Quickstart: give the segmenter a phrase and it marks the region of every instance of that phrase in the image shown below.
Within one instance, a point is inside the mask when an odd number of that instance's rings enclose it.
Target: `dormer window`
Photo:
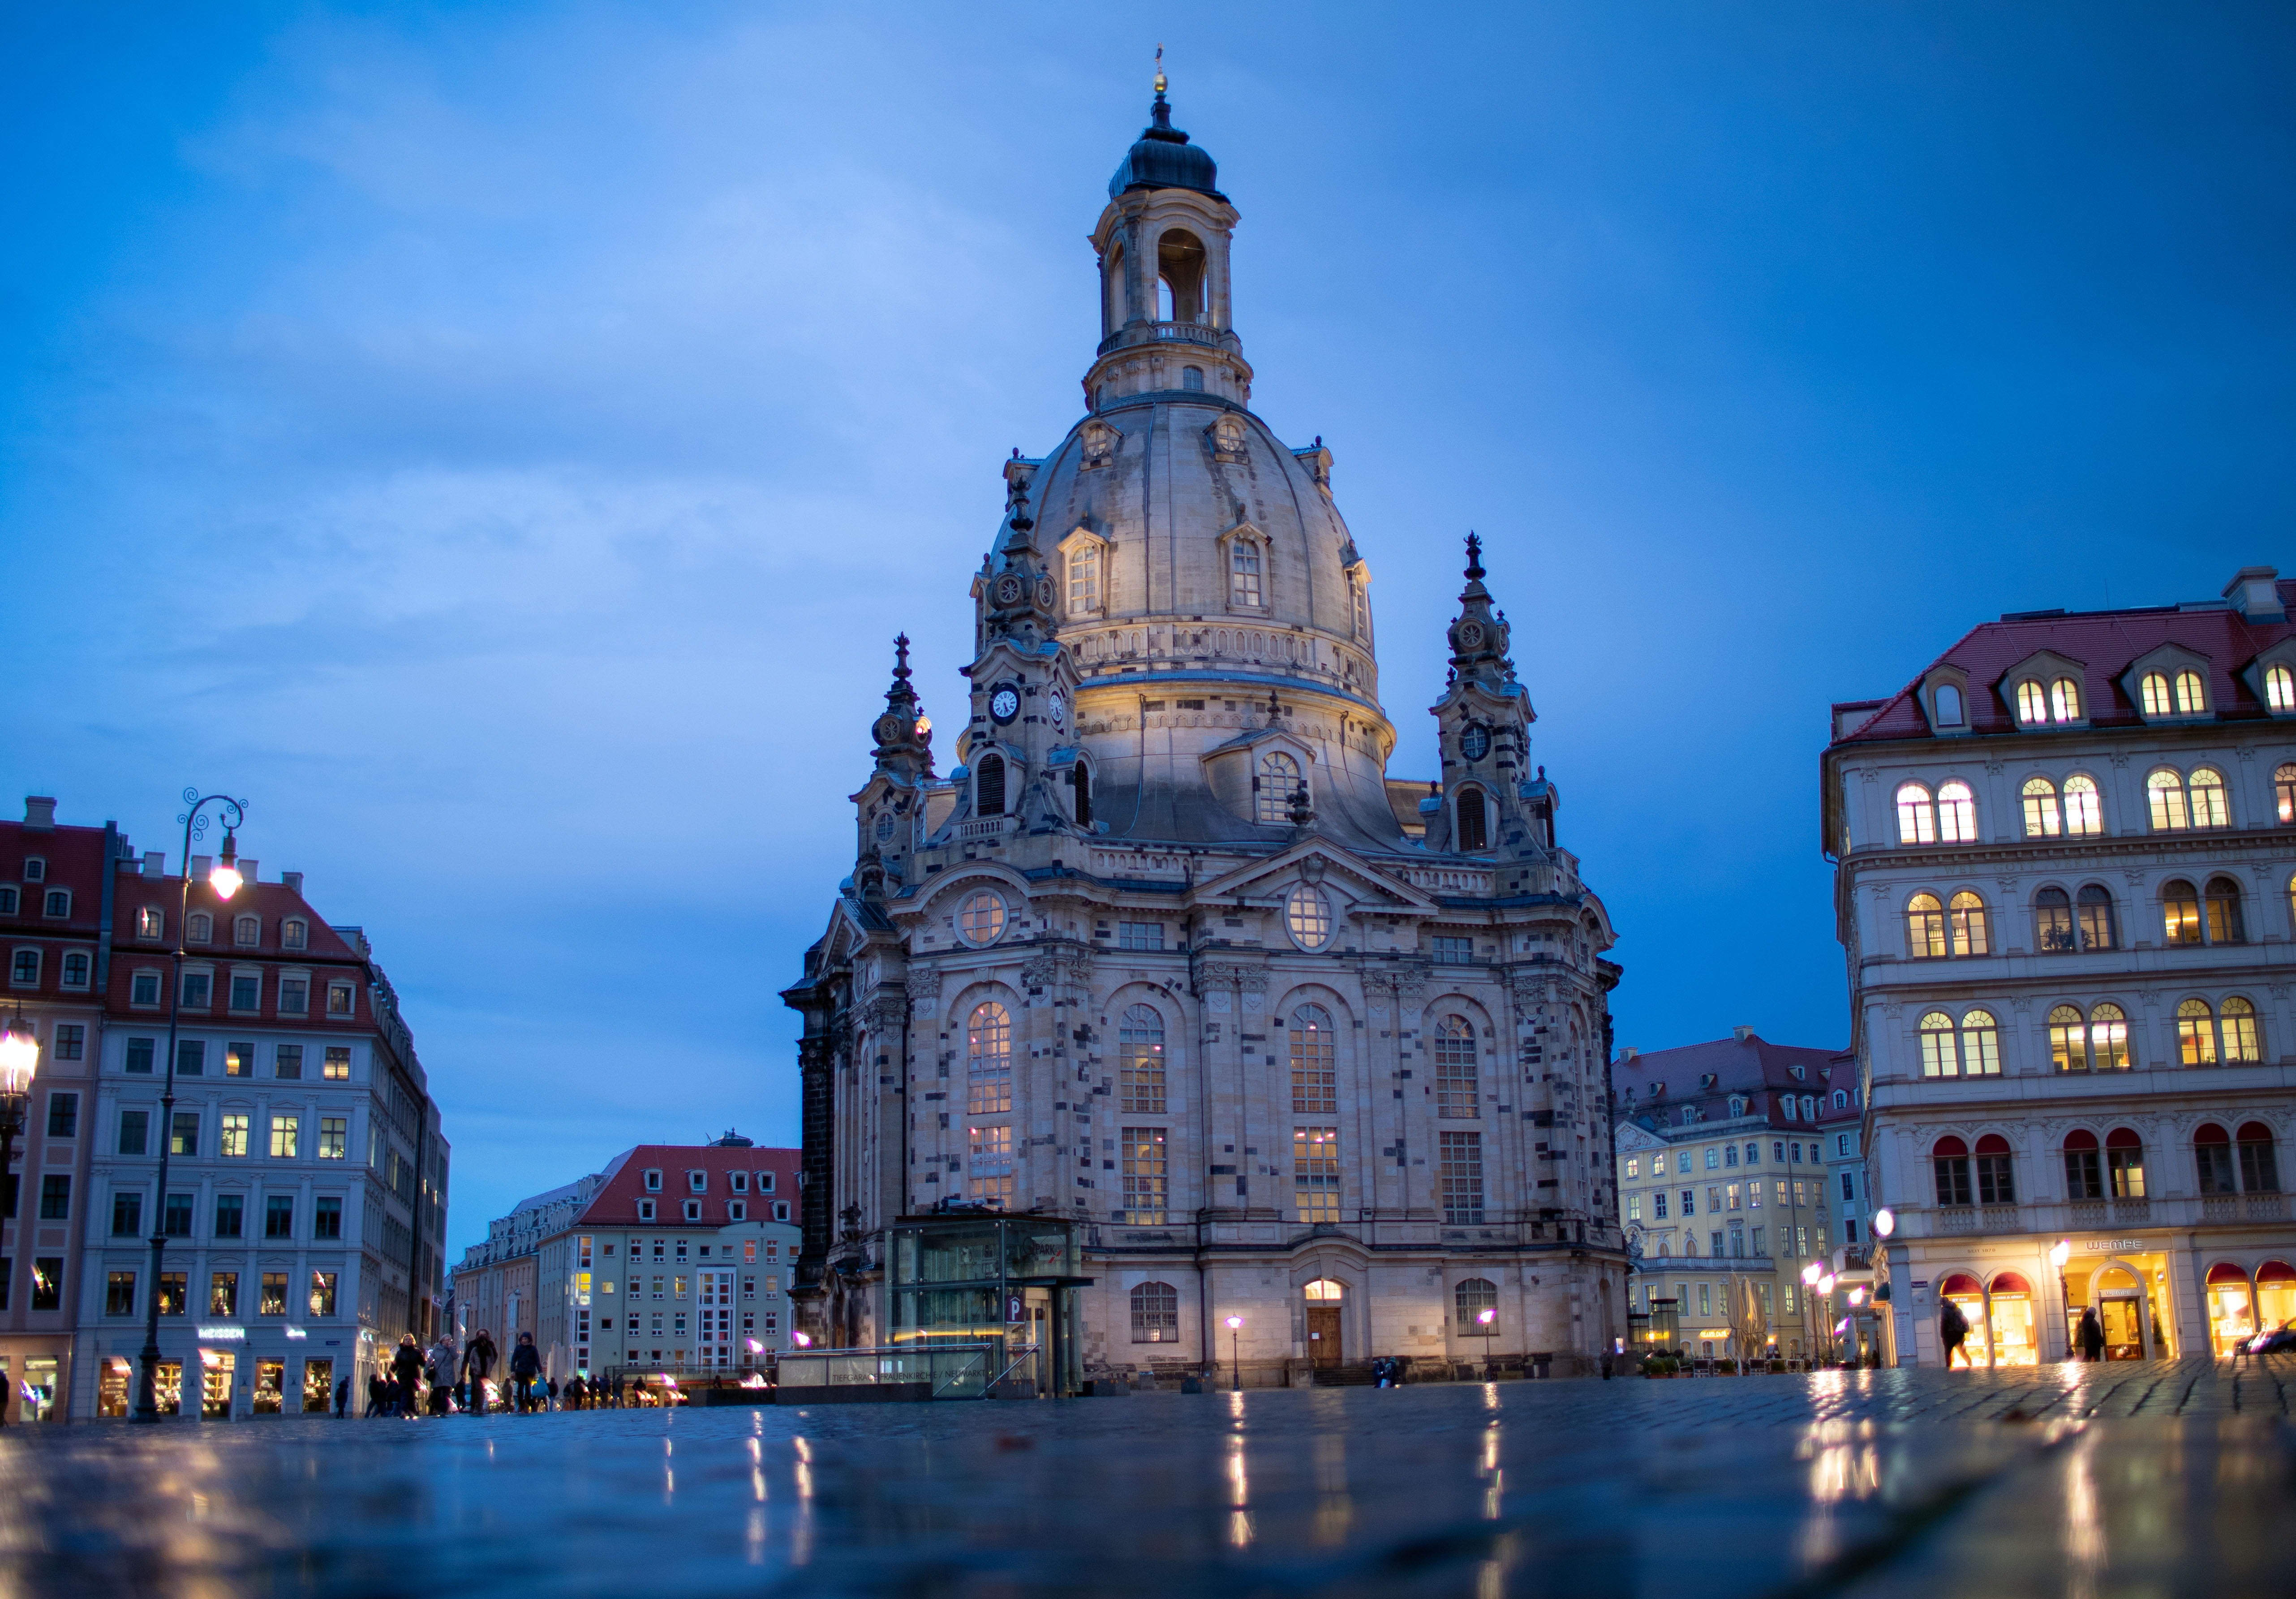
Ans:
[[[188,942],[204,944],[211,939],[211,919],[206,913],[194,913],[188,917],[186,924],[186,935]]]
[[[308,924],[300,919],[288,919],[282,923],[281,942],[283,947],[288,949],[301,949],[306,947],[308,943]]]
[[[1287,752],[1273,750],[1261,758],[1259,773],[1254,778],[1256,819],[1261,824],[1287,824],[1294,800],[1301,786],[1300,768],[1296,759]]]
[[[1233,542],[1230,552],[1230,603],[1235,607],[1258,609],[1263,605],[1261,553],[1258,541],[1248,538],[1238,538]]]
[[[2155,671],[2146,672],[2140,680],[2139,700],[2144,714],[2149,718],[2197,716],[2207,712],[2204,681],[2200,673],[2186,668],[2175,672]]]
[[[139,906],[135,913],[135,937],[144,939],[157,939],[164,937],[165,914],[159,906]]]
[[[648,1193],[660,1193],[663,1185],[662,1178],[663,1175],[660,1169],[646,1169],[644,1174],[644,1186]]]
[[[238,917],[234,922],[234,943],[242,947],[253,947],[258,945],[260,940],[260,919],[252,915]]]
[[[1224,462],[1240,463],[1245,460],[1245,427],[1239,419],[1231,414],[1221,416],[1210,429],[1210,439],[1216,458]]]
[[[689,1223],[700,1223],[702,1218],[702,1203],[697,1200],[685,1200],[684,1203],[684,1219]]]
[[[704,1170],[691,1170],[687,1173],[690,1191],[696,1194],[706,1193],[708,1186],[708,1173]]]
[[[1932,698],[1935,725],[1940,727],[1958,727],[1964,725],[1964,715],[1961,689],[1952,684],[1939,684],[1933,691]]]
[[[2268,709],[2276,715],[2296,712],[2296,676],[2287,665],[2275,664],[2267,668],[2264,674],[2265,700]]]
[[[1095,612],[1100,609],[1101,550],[1097,541],[1086,541],[1071,549],[1067,557],[1068,609],[1071,614],[1086,614]]]
[[[748,1190],[749,1173],[742,1171],[736,1171],[729,1174],[728,1181],[731,1191],[735,1193],[746,1193]]]
[[[2079,722],[2082,716],[2079,685],[2070,676],[2059,676],[2045,685],[2040,679],[2028,679],[2019,684],[2016,697],[2019,722],[2027,726]]]

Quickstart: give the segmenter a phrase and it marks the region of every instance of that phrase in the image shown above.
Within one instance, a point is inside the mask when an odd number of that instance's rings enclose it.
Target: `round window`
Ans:
[[[963,904],[957,915],[957,928],[961,936],[972,945],[987,945],[995,942],[1001,935],[1006,922],[1006,908],[1001,898],[993,893],[982,892],[971,896]]]
[[[880,841],[890,840],[894,832],[895,824],[890,815],[880,815],[875,826],[875,835]]]
[[[1303,949],[1319,949],[1330,940],[1332,930],[1332,915],[1329,902],[1321,890],[1302,882],[1294,888],[1288,898],[1286,912],[1288,928],[1294,939]]]

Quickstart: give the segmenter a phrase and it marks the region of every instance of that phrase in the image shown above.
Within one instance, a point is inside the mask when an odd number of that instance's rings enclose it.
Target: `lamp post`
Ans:
[[[2065,1268],[2070,1254],[2070,1240],[2061,1238],[2051,1249],[2048,1258],[2059,1278],[2061,1302],[2067,1344],[2066,1357],[2069,1362],[2072,1358],[2073,1344],[2073,1326]]]
[[[14,1017],[0,1033],[0,1186],[12,1176],[14,1138],[22,1127],[23,1113],[38,1062],[39,1048],[34,1026],[24,1018],[20,1001]],[[0,1424],[4,1424],[7,1395],[0,1389]]]
[[[217,862],[208,880],[219,901],[228,901],[242,884],[236,863],[235,828],[244,823],[244,802],[222,795],[201,795],[195,788],[186,788],[182,795],[188,809],[177,818],[184,824],[182,888],[174,931],[167,1061],[161,1106],[159,1179],[146,1295],[146,1324],[133,1421],[148,1423],[160,1420],[156,1399],[156,1383],[160,1355],[158,1334],[169,1165],[172,1148],[178,1024],[185,954],[184,933],[191,882],[191,847],[208,827],[204,809],[212,803],[226,820],[226,833]],[[181,1413],[183,1375],[179,1372],[177,1402]]]
[[[1804,1286],[1804,1311],[1805,1327],[1809,1335],[1811,1357],[1815,1360],[1819,1353],[1819,1330],[1823,1324],[1816,1317],[1815,1303],[1818,1281],[1825,1270],[1822,1263],[1813,1260],[1806,1265],[1800,1275]]]
[[[1236,1315],[1231,1315],[1226,1318],[1225,1324],[1232,1334],[1232,1391],[1241,1391],[1240,1347],[1240,1329],[1242,1324],[1242,1316]]]

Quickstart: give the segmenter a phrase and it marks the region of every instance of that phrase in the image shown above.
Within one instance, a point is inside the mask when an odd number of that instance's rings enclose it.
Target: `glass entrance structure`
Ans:
[[[887,1282],[890,1348],[919,1351],[964,1344],[988,1350],[985,1379],[990,1385],[1027,1383],[1035,1394],[1058,1397],[1079,1391],[1082,1371],[1080,1341],[1076,1335],[1075,1291],[1093,1280],[1080,1274],[1080,1250],[1072,1223],[1060,1218],[973,1212],[906,1218],[889,1230]]]

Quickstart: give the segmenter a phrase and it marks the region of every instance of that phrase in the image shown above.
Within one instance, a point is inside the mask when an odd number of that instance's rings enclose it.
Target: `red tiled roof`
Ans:
[[[2164,607],[2079,613],[2022,614],[1978,625],[1919,673],[1906,686],[1884,701],[1843,701],[1833,707],[1839,726],[1839,713],[1876,704],[1877,709],[1833,742],[1841,743],[1931,736],[1919,701],[1920,684],[1939,666],[1956,666],[1968,674],[1970,732],[1980,734],[2020,730],[2000,688],[2005,673],[2029,658],[2045,651],[2081,664],[2084,706],[2091,726],[2142,726],[2143,718],[2119,680],[2133,662],[2165,644],[2178,645],[2207,660],[2210,701],[2223,720],[2264,719],[2268,714],[2239,673],[2273,644],[2296,636],[2296,621],[2253,622],[2228,606],[2194,608]],[[2283,603],[2296,616],[2296,580],[2275,585]]]
[[[1844,1051],[1775,1045],[1751,1032],[1745,1040],[1730,1037],[1644,1054],[1612,1063],[1612,1081],[1618,1113],[1632,1119],[1656,1112],[1667,1125],[1680,1126],[1679,1109],[1691,1104],[1706,1109],[1706,1119],[1719,1120],[1728,1113],[1711,1107],[1734,1093],[1748,1095],[1770,1122],[1780,1127],[1808,1128],[1808,1121],[1785,1119],[1778,1112],[1776,1101],[1786,1094],[1818,1095],[1821,1105],[1819,1121],[1854,1119],[1859,1113],[1855,1105],[1836,1111],[1831,1104],[1832,1090],[1855,1086],[1854,1058]],[[1665,1095],[1653,1100],[1652,1089],[1663,1083]],[[1717,1079],[1710,1087],[1702,1079],[1710,1073]],[[1793,1078],[1793,1067],[1802,1068],[1803,1078]]]
[[[795,1148],[719,1146],[714,1145],[641,1145],[621,1154],[609,1166],[610,1178],[576,1223],[578,1226],[693,1226],[713,1227],[730,1225],[726,1206],[729,1197],[749,1201],[749,1221],[771,1220],[773,1213],[759,1201],[787,1201],[795,1220],[800,1152]],[[770,1189],[754,1176],[750,1193],[733,1195],[726,1178],[734,1171],[772,1174]],[[704,1203],[701,1223],[684,1223],[682,1203],[691,1198]],[[641,1222],[636,1202],[645,1197],[659,1201],[655,1222]],[[694,1170],[709,1174],[704,1193],[696,1194],[686,1175]],[[658,1192],[644,1187],[644,1172],[660,1170],[663,1184]]]

